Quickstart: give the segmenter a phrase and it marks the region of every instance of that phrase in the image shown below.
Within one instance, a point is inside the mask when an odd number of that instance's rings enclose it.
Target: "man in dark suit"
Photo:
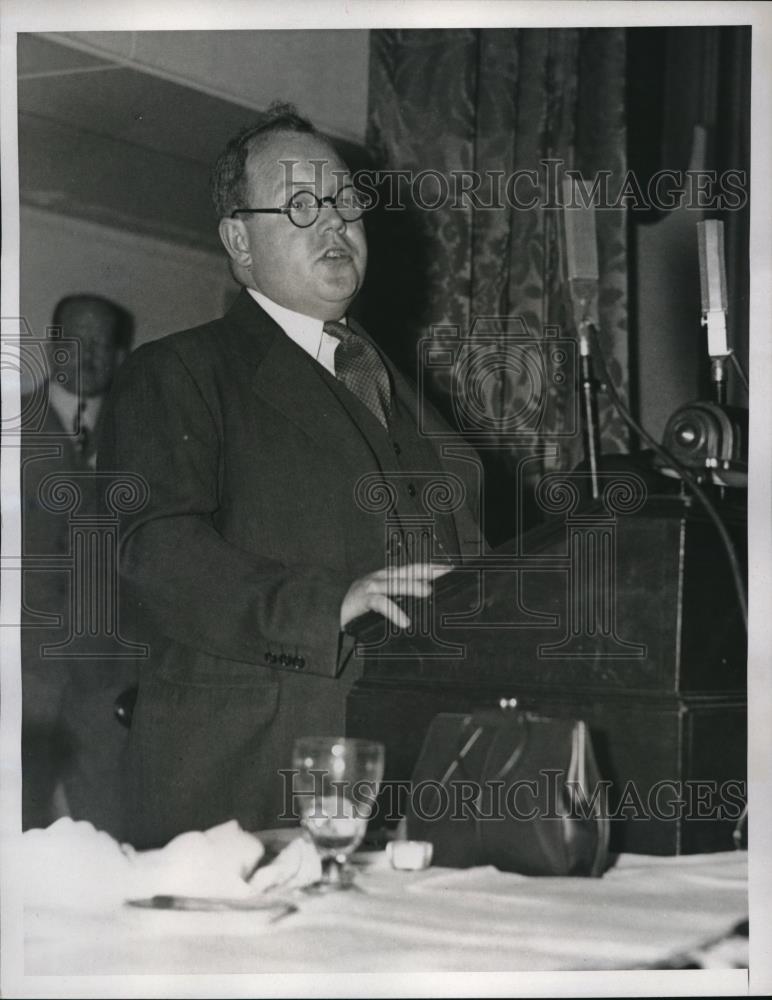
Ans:
[[[421,515],[421,489],[427,477],[446,483],[450,473],[430,439],[417,433],[416,393],[346,314],[366,274],[367,248],[361,206],[345,165],[326,139],[291,110],[279,109],[264,124],[232,139],[214,169],[213,188],[223,242],[242,292],[224,318],[141,347],[127,362],[112,393],[99,450],[103,468],[140,474],[148,482],[148,505],[122,522],[121,572],[145,619],[141,637],[152,651],[142,673],[131,733],[133,793],[130,803],[131,838],[137,846],[159,845],[183,830],[204,828],[234,816],[248,829],[275,825],[285,799],[278,769],[290,767],[292,740],[299,735],[341,733],[345,722],[345,698],[359,668],[346,627],[371,609],[403,628],[409,621],[396,596],[428,596],[434,579],[467,553],[479,554],[479,529],[467,503],[435,518],[435,550],[419,561],[401,548],[401,533],[391,530],[392,550],[386,553],[384,511],[368,501],[374,483],[393,491],[389,525]],[[462,482],[467,464],[458,461],[453,482]]]
[[[61,300],[55,308],[45,348],[47,379],[23,401],[22,468],[24,567],[22,650],[22,723],[23,827],[44,827],[62,814],[92,821],[99,828],[120,836],[122,815],[121,765],[126,739],[113,719],[112,702],[136,674],[133,665],[90,656],[71,642],[76,600],[67,567],[72,561],[69,515],[56,504],[56,491],[64,484],[78,496],[77,515],[82,518],[93,509],[93,474],[97,428],[104,398],[130,343],[129,315],[114,302],[93,294],[77,294]]]

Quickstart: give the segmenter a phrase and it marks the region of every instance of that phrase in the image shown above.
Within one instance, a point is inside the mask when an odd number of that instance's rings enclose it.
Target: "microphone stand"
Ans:
[[[579,373],[583,413],[583,437],[585,457],[590,473],[592,498],[597,501],[600,496],[598,469],[600,453],[600,440],[597,411],[596,386],[592,371],[590,333],[594,329],[592,319],[598,313],[598,289],[599,277],[596,232],[592,194],[583,180],[567,177],[563,180],[564,208],[563,212],[566,266],[566,273],[571,300],[575,328],[579,337],[580,366]],[[576,196],[581,193],[580,188],[584,191],[578,203]]]
[[[713,356],[711,359],[711,380],[715,402],[720,405],[724,405],[727,400],[725,363],[725,356]]]
[[[600,452],[600,440],[596,392],[597,384],[593,376],[590,348],[590,332],[593,325],[584,317],[579,324],[580,377],[583,413],[583,437],[585,456],[590,473],[592,499],[597,500],[600,496],[598,476],[598,467]]]

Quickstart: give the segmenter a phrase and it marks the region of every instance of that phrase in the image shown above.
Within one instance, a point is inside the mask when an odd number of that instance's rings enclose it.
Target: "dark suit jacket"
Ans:
[[[46,826],[57,817],[53,795],[58,784],[63,785],[72,818],[88,820],[117,837],[122,837],[125,795],[122,768],[127,740],[125,730],[114,720],[113,703],[118,694],[136,681],[136,664],[124,656],[112,659],[103,641],[98,645],[103,655],[95,658],[90,642],[73,640],[75,603],[80,597],[73,584],[70,521],[73,512],[57,510],[47,478],[54,475],[61,482],[72,476],[73,490],[81,498],[74,516],[82,518],[94,510],[95,494],[92,471],[74,441],[73,434],[62,426],[43,386],[39,395],[25,400],[21,461],[24,578],[22,616],[22,819],[24,828]]]
[[[64,729],[61,718],[62,701],[70,675],[70,663],[43,655],[45,650],[68,640],[69,592],[64,564],[67,553],[69,529],[67,515],[50,510],[40,492],[48,476],[83,471],[85,467],[78,452],[47,399],[47,386],[42,386],[35,395],[27,397],[23,402],[22,446],[20,459],[22,514],[22,555],[23,575],[21,619],[22,741],[22,821],[24,829],[48,826],[54,819],[54,792],[57,783],[69,769],[74,748],[71,734]]]
[[[48,476],[73,470],[80,471],[87,469],[74,445],[72,435],[67,434],[54,410],[47,402],[47,388],[39,389],[42,401],[40,412],[36,412],[35,397],[29,397],[23,402],[28,414],[23,422],[20,462],[23,540],[23,556],[42,558],[65,555],[67,546],[67,519],[47,509],[40,494],[41,486]],[[35,612],[60,613],[65,600],[65,576],[31,568],[35,564],[30,561],[29,572],[25,574],[24,603],[29,622],[36,621]]]
[[[129,594],[139,605],[151,654],[144,668],[130,737],[134,783],[130,822],[132,840],[140,846],[161,843],[183,830],[202,828],[235,816],[247,827],[275,825],[282,806],[282,784],[276,771],[290,767],[292,739],[298,735],[342,732],[346,693],[358,670],[339,631],[340,604],[353,579],[385,565],[383,517],[361,509],[354,496],[359,477],[380,468],[369,439],[373,419],[347,390],[286,336],[244,291],[224,318],[140,347],[123,366],[103,416],[99,452],[101,469],[138,472],[149,484],[149,503],[122,524],[121,565]],[[462,551],[479,554],[479,532],[473,515],[466,507],[455,515]],[[416,395],[396,372],[392,372],[399,401],[415,412]]]

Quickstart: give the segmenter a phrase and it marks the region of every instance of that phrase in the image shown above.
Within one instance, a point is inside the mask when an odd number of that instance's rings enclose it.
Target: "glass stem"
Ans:
[[[343,874],[346,861],[346,855],[339,855],[326,858],[322,860],[322,881],[332,885],[340,886],[346,881]]]

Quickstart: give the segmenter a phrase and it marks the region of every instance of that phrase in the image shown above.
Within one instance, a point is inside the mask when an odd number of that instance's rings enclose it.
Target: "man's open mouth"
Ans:
[[[331,247],[323,254],[321,259],[326,260],[335,260],[350,259],[351,255],[347,249],[340,247]]]

